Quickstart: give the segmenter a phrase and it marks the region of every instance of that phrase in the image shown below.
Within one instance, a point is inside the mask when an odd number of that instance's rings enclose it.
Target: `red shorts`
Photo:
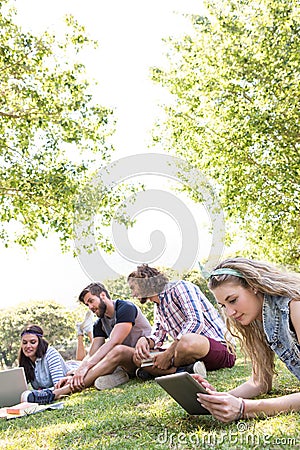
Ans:
[[[225,345],[220,342],[206,336],[205,337],[209,340],[210,346],[209,351],[207,355],[200,360],[204,362],[207,371],[212,371],[217,370],[223,368],[232,368],[235,362],[236,356],[229,352],[226,345]]]

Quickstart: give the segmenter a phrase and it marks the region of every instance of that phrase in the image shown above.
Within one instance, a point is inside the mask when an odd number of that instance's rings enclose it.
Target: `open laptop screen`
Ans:
[[[20,403],[20,397],[23,391],[27,390],[27,384],[23,367],[16,368],[0,371],[0,407],[12,406],[16,404]]]

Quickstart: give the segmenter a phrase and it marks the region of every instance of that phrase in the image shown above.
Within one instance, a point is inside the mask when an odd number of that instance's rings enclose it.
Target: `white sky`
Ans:
[[[95,94],[101,104],[115,108],[117,121],[117,131],[114,140],[117,151],[113,159],[151,151],[149,147],[151,127],[159,112],[157,105],[163,102],[164,96],[162,88],[153,85],[149,77],[149,67],[162,64],[166,61],[163,55],[164,47],[161,39],[170,35],[179,35],[190,29],[190,22],[177,13],[201,13],[202,4],[201,0],[153,0],[147,2],[139,0],[85,0],[84,2],[75,0],[53,0],[46,2],[39,0],[16,0],[20,23],[31,31],[38,32],[48,28],[60,32],[64,13],[72,13],[83,24],[91,37],[100,41],[99,49],[86,60],[89,72],[99,83],[99,89]],[[82,269],[77,259],[73,258],[71,254],[61,254],[58,239],[54,236],[47,239],[39,239],[35,249],[31,249],[27,255],[23,249],[12,247],[6,249],[0,246],[1,291],[0,308],[4,308],[21,301],[54,299],[70,306],[74,305],[78,294],[85,285],[91,281]],[[149,212],[129,235],[141,249],[148,245],[147,237],[151,231],[151,222],[165,222],[166,232],[170,237],[165,258],[152,265],[172,265],[171,253],[178,250],[178,239],[174,239],[175,228],[169,217],[162,221],[155,211],[149,220]],[[194,213],[200,226],[206,227],[203,210],[200,209]],[[204,248],[210,239],[205,238]],[[126,275],[133,267],[126,271]]]

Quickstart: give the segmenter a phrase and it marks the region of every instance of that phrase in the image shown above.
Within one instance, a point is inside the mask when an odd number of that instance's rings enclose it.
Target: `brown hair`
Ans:
[[[148,297],[159,294],[165,289],[166,285],[169,281],[167,276],[155,268],[150,267],[146,264],[143,264],[139,266],[138,265],[136,270],[129,274],[127,280],[130,285],[133,281],[138,288],[139,296],[141,303],[145,303]]]
[[[40,326],[32,324],[33,325],[28,325],[22,330],[21,335],[22,336],[27,333],[32,334],[37,336],[39,342],[37,348],[35,356],[38,358],[42,358],[46,353],[49,344],[43,337],[43,330]],[[35,380],[34,366],[30,358],[24,355],[22,348],[21,347],[19,351],[18,360],[19,366],[24,368],[26,378],[28,382]]]
[[[98,298],[103,291],[109,299],[111,298],[109,294],[104,285],[98,282],[95,282],[90,284],[85,288],[82,291],[79,295],[79,301],[83,303],[84,303],[84,298],[86,294],[90,292],[91,294],[97,296]]]

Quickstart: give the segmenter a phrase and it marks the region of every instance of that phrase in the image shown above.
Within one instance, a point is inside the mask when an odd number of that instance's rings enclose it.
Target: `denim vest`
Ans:
[[[300,380],[300,346],[295,332],[291,330],[289,304],[291,300],[290,298],[279,296],[273,296],[265,294],[262,313],[263,317],[263,326],[269,346],[277,355],[280,359],[295,376]]]

